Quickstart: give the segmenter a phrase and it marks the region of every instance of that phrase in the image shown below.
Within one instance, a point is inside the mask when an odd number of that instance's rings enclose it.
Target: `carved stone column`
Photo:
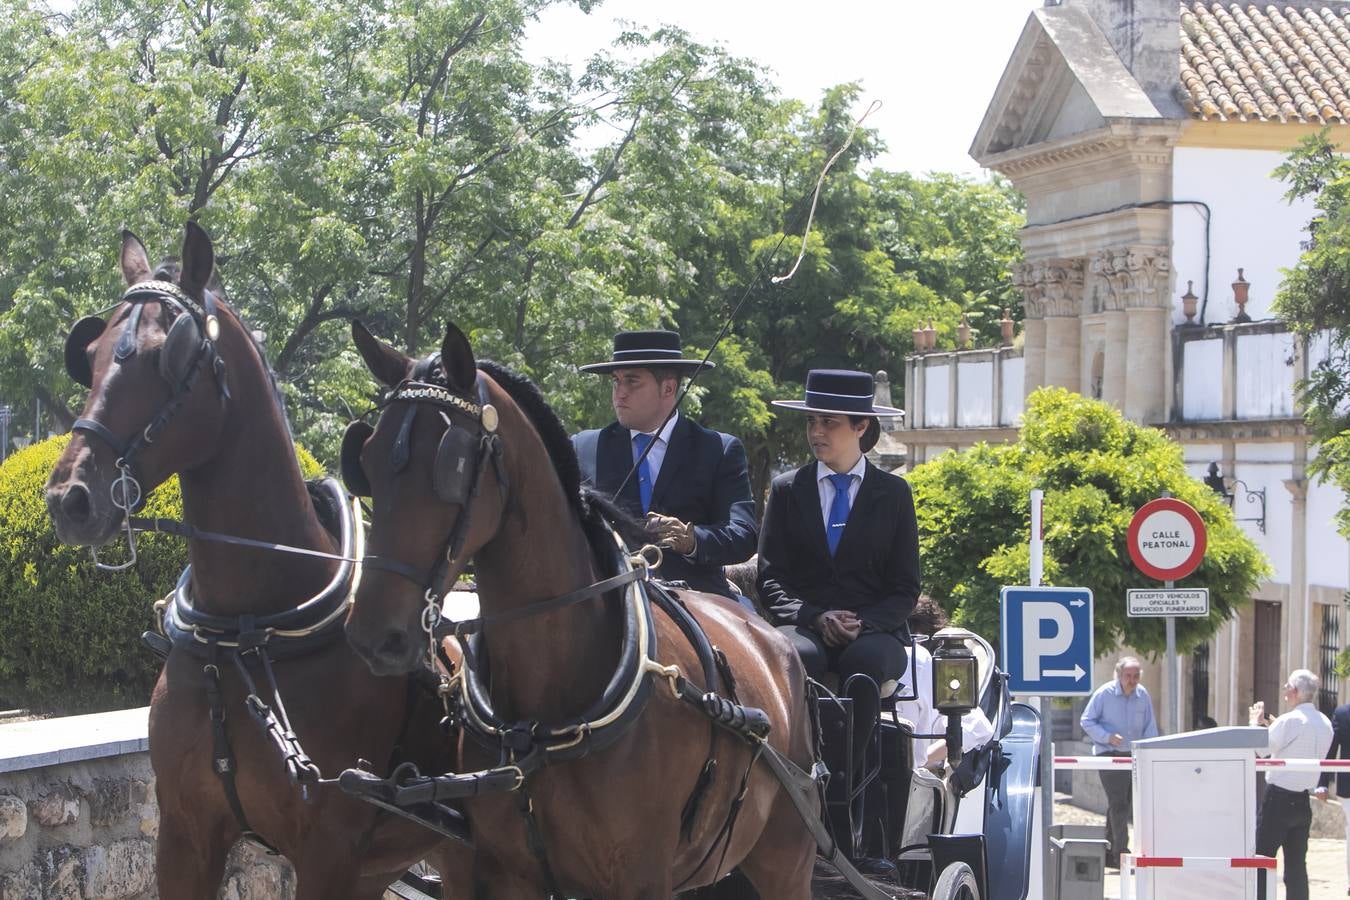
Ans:
[[[1022,292],[1025,315],[1023,324],[1024,332],[1023,348],[1024,368],[1023,397],[1044,383],[1046,337],[1044,315],[1044,289],[1039,279],[1038,264],[1033,262],[1023,262],[1013,270],[1013,283]]]
[[[1116,263],[1118,251],[1107,250],[1096,253],[1090,265],[1093,278],[1097,281],[1103,301],[1103,318],[1104,326],[1102,399],[1120,409],[1124,410],[1128,368],[1128,321],[1125,309],[1128,274],[1120,271]]]
[[[1081,316],[1085,268],[1084,259],[1052,259],[1038,262],[1042,275],[1045,295],[1044,312],[1046,325],[1045,342],[1045,367],[1043,384],[1063,387],[1076,392],[1082,391],[1081,368]]]
[[[1165,421],[1170,387],[1168,380],[1170,356],[1170,257],[1166,247],[1135,246],[1115,251],[1111,264],[1118,280],[1128,319],[1126,350],[1128,372],[1123,409],[1127,417],[1142,424],[1155,425]]]

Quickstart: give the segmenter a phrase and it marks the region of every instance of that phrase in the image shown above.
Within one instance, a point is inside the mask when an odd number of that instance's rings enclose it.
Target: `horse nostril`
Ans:
[[[90,518],[92,511],[89,490],[81,484],[74,484],[69,486],[61,497],[60,508],[63,515],[70,521],[74,523],[84,523]]]
[[[401,662],[406,655],[408,642],[404,632],[397,630],[389,630],[379,644],[375,654],[377,658],[391,662]]]

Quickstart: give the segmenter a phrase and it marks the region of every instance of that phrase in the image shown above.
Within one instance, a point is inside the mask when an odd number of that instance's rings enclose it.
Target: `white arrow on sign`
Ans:
[[[1086,605],[1086,601],[1082,599],[1075,599],[1070,601],[1069,605],[1076,607],[1081,607]]]
[[[1077,663],[1072,670],[1044,670],[1043,674],[1048,677],[1071,677],[1075,680],[1079,680],[1087,673]]]

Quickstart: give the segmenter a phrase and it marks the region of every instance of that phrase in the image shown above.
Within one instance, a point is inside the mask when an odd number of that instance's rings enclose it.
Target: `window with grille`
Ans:
[[[1210,673],[1210,661],[1211,655],[1210,644],[1206,642],[1196,647],[1192,655],[1192,676],[1191,680],[1192,692],[1191,704],[1192,728],[1199,729],[1207,726],[1203,720],[1209,717]]]
[[[1336,671],[1336,665],[1341,646],[1339,634],[1340,606],[1322,605],[1321,633],[1319,646],[1320,668],[1318,674],[1321,681],[1318,696],[1318,708],[1329,717],[1338,704],[1339,690],[1339,676]]]

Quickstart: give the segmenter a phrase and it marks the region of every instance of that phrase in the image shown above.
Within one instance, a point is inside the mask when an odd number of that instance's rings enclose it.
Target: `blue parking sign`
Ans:
[[[1091,590],[1077,587],[1004,587],[1001,592],[1001,664],[1009,676],[1008,687],[1012,694],[1052,696],[1076,696],[1092,694],[1092,663],[1094,658],[1093,597]]]

